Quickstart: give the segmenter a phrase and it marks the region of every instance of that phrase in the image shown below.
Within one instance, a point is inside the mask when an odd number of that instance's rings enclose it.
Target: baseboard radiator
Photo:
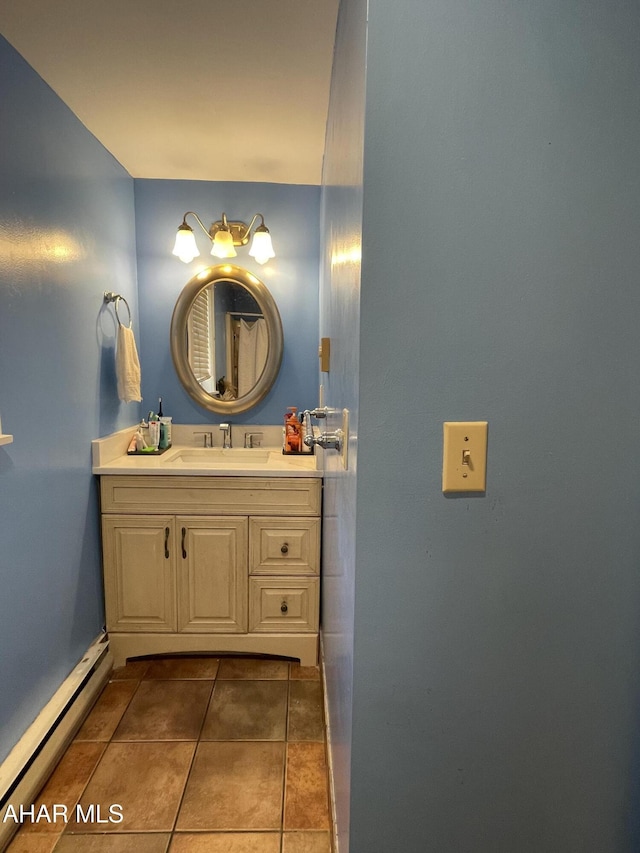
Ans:
[[[107,681],[113,665],[106,635],[102,634],[95,640],[77,665],[0,766],[0,851],[5,850],[13,834],[19,828],[13,820],[1,822],[8,806],[13,806],[18,813],[20,806],[27,807],[31,805],[65,751]]]

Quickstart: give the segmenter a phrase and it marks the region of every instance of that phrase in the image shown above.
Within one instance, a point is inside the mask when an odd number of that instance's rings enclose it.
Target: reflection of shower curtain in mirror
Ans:
[[[264,368],[267,356],[268,344],[268,333],[265,319],[258,319],[251,323],[241,318],[240,324],[238,354],[238,397],[245,395],[255,386]]]

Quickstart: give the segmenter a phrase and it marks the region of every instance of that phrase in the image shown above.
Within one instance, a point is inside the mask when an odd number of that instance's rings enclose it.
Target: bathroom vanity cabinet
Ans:
[[[173,652],[243,652],[282,655],[299,659],[304,666],[318,662],[321,479],[300,477],[102,476],[101,482],[104,582],[107,628],[116,665],[122,665],[128,657]]]

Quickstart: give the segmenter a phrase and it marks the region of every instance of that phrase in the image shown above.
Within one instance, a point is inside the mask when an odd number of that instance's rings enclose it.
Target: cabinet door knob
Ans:
[[[289,549],[288,545],[289,544],[285,542],[281,547],[281,552],[284,556],[285,555],[287,554]]]
[[[182,550],[182,555],[183,559],[187,559],[187,553],[185,547],[186,529],[184,526],[182,529],[182,540],[181,544]]]
[[[165,537],[164,546],[165,554],[165,558],[168,559],[170,555],[169,553],[168,544],[169,536],[170,532],[170,528],[166,526],[165,531]]]
[[[288,609],[288,607],[287,602],[283,600],[280,608],[282,613],[287,613]]]

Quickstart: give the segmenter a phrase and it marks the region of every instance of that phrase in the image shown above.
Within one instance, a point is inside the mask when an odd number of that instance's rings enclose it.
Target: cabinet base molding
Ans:
[[[162,654],[215,653],[263,654],[299,659],[301,666],[316,666],[318,662],[318,634],[262,634],[258,636],[247,634],[184,634],[122,633],[109,633],[109,647],[113,656],[115,667],[123,666],[128,658]]]

